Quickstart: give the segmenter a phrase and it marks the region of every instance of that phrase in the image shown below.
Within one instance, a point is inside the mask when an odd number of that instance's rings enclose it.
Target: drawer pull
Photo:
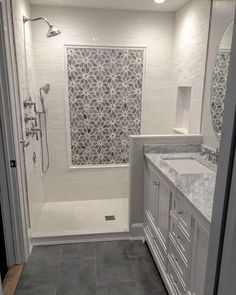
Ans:
[[[154,242],[156,239],[154,236],[153,238]]]
[[[181,236],[177,235],[174,233],[173,232],[174,237],[178,240],[181,239]]]
[[[180,211],[177,213],[179,217],[181,215],[183,214],[183,211]]]
[[[177,239],[179,240],[181,237],[180,236],[176,236]]]

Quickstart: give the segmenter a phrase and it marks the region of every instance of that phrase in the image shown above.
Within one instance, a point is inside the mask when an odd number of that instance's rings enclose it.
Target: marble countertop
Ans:
[[[211,162],[206,160],[199,152],[171,153],[156,153],[152,151],[145,151],[144,154],[147,161],[148,161],[163,174],[168,181],[178,189],[203,216],[211,223],[213,205],[213,201],[215,186],[216,174],[217,166]],[[167,156],[173,158],[177,158],[190,157],[195,159],[204,165],[212,170],[212,173],[200,174],[184,174],[180,175],[173,169],[162,159]]]

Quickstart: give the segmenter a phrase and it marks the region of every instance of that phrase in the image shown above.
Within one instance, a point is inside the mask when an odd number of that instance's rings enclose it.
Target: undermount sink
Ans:
[[[213,173],[213,171],[205,166],[195,159],[193,158],[170,158],[164,157],[166,158],[163,158],[167,164],[179,174],[206,174]]]

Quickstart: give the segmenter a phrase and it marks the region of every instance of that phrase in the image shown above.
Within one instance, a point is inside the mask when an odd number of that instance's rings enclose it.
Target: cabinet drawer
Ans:
[[[169,271],[168,275],[172,284],[173,285],[177,295],[186,295],[187,293],[186,289],[185,288],[181,282],[179,278],[175,269],[175,267],[173,262],[170,257],[169,260]]]
[[[148,222],[145,226],[145,233],[148,234],[150,240],[154,248],[158,255],[159,259],[161,262],[164,269],[166,269],[167,257],[167,255],[160,242],[157,236],[153,230],[151,225]]]
[[[189,239],[179,226],[174,220],[175,219],[171,218],[170,229],[170,238],[173,239],[177,247],[180,252],[184,257],[187,263],[188,261],[189,263],[189,257],[190,241]]]
[[[175,244],[170,237],[170,244],[169,251],[169,255],[173,262],[178,272],[178,273],[182,280],[182,282],[185,288],[186,288],[186,286],[188,278],[188,272],[189,270],[188,265],[184,260],[181,254],[179,253]]]
[[[175,195],[172,200],[172,207],[171,214],[176,218],[183,229],[188,235],[190,235],[191,227],[191,215],[186,205],[179,197]]]

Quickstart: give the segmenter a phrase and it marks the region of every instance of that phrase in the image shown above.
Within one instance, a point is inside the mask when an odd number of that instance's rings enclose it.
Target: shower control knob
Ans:
[[[26,124],[30,121],[34,121],[37,119],[35,117],[27,115],[26,113],[24,119]]]
[[[36,136],[38,141],[38,134],[41,134],[41,128],[31,127],[32,128],[27,128],[26,131],[26,137],[32,136],[32,137]]]
[[[29,141],[26,142],[23,138],[21,141],[20,139],[20,145],[21,143],[24,147],[28,147],[30,143]]]
[[[28,137],[32,134],[30,128],[26,128],[26,133],[25,131],[26,137]]]
[[[34,105],[36,104],[32,101],[31,97],[29,97],[29,99],[24,100],[24,103],[23,101],[24,108],[30,107],[28,108],[30,108]]]

